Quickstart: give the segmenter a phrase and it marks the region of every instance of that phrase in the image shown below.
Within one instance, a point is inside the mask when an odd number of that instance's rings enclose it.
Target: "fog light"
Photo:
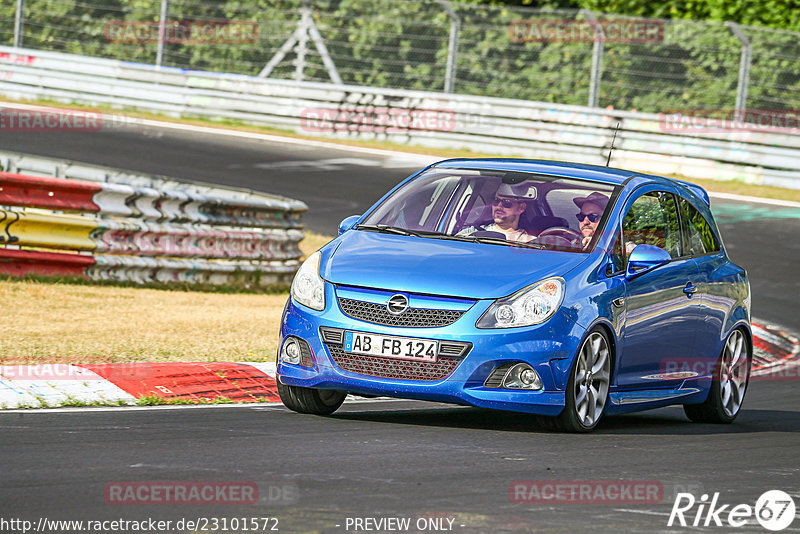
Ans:
[[[280,354],[280,360],[285,363],[304,366],[311,368],[315,367],[315,359],[308,343],[303,339],[291,336],[287,336],[282,344]]]
[[[292,337],[287,337],[282,345],[281,356],[281,360],[285,363],[293,364],[297,365],[301,363],[302,355],[298,341]]]
[[[537,390],[542,389],[542,382],[537,372],[529,365],[525,363],[518,363],[509,369],[504,378],[502,384],[502,388],[515,389]]]

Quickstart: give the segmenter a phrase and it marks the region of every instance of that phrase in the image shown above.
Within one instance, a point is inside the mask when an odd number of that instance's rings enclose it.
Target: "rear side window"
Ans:
[[[623,222],[623,233],[627,255],[637,245],[642,244],[655,245],[667,251],[673,259],[680,257],[681,234],[679,226],[679,221],[674,197],[671,193],[663,192],[650,192],[639,197],[631,207]]]
[[[720,246],[708,222],[697,209],[684,199],[680,198],[679,203],[683,233],[683,246],[685,255],[700,255],[720,251]]]

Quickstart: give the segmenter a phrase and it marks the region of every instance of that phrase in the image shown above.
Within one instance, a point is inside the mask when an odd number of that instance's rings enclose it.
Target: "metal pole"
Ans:
[[[161,0],[161,6],[159,24],[158,42],[156,62],[156,68],[161,68],[163,61],[166,37],[166,28],[168,13],[169,0]]]
[[[304,77],[304,72],[306,65],[307,44],[309,39],[309,27],[312,21],[312,15],[310,9],[306,7],[301,8],[301,20],[300,25],[301,31],[298,35],[298,39],[296,48],[295,71],[294,77],[295,81],[303,81]]]
[[[16,6],[16,10],[14,28],[14,37],[13,46],[16,48],[21,48],[23,40],[24,10],[24,0],[17,0]]]
[[[313,18],[313,14],[310,8],[306,8],[308,11],[308,22],[309,20],[308,32],[318,51],[329,75],[335,84],[342,85],[343,82],[333,61]]]
[[[604,50],[604,42],[605,38],[603,28],[599,25],[593,11],[583,9],[579,12],[584,15],[589,21],[595,32],[595,37],[593,45],[588,104],[589,107],[598,107],[599,103],[599,96],[602,73],[602,62]]]
[[[751,61],[752,57],[752,43],[738,24],[731,22],[726,22],[733,34],[740,42],[742,46],[740,61],[735,107],[735,114],[738,121],[743,118],[746,105],[749,82]]]
[[[452,9],[449,2],[445,0],[439,0],[440,6],[441,4],[451,21],[448,45],[448,52],[445,77],[444,91],[448,93],[453,93],[456,77],[458,41],[460,29],[460,21],[456,14]]]

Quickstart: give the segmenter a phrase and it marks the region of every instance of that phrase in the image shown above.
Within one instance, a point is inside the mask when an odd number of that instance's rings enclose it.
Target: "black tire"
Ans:
[[[611,377],[611,367],[612,357],[610,345],[604,330],[600,328],[596,328],[589,333],[584,341],[572,367],[565,392],[565,408],[557,417],[540,417],[543,427],[563,432],[582,433],[593,431],[602,417],[604,409],[607,404]],[[584,417],[580,416],[576,401],[576,381],[578,373],[582,375],[583,384],[587,383],[586,377],[582,371],[581,358],[588,345],[594,343],[599,343],[600,349],[599,355],[606,359],[601,365],[602,372],[595,373],[597,377],[603,376],[602,380],[597,378],[599,396],[594,397],[600,404],[600,413],[595,416],[592,422],[587,424]],[[593,385],[592,375],[588,374],[588,389]]]
[[[739,329],[732,332],[727,339],[716,365],[713,378],[708,397],[702,404],[688,404],[683,406],[685,413],[690,420],[696,423],[729,424],[735,420],[739,413],[749,384],[750,372],[752,361],[752,350],[751,345],[746,334]],[[726,365],[726,353],[732,340],[735,336],[739,337],[743,342],[742,351],[746,359],[744,363],[744,386],[741,391],[737,390],[740,399],[734,411],[724,403],[724,393],[723,388],[725,383]],[[729,395],[735,394],[731,388]],[[730,369],[727,369],[727,375],[730,376]]]
[[[295,386],[285,385],[278,380],[277,383],[279,395],[284,405],[291,410],[300,413],[318,415],[329,415],[336,411],[342,404],[346,397],[346,393],[332,390],[325,390]]]

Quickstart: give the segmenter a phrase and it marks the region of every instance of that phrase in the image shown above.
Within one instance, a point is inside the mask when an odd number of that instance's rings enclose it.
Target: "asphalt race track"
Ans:
[[[753,504],[765,490],[779,489],[791,494],[800,507],[800,388],[795,378],[752,382],[740,419],[728,426],[690,424],[679,407],[604,419],[594,434],[566,435],[545,431],[525,415],[408,401],[349,401],[332,417],[301,416],[278,406],[237,406],[48,410],[0,414],[0,517],[30,519],[85,519],[278,518],[280,532],[398,532],[353,519],[411,518],[411,532],[555,532],[732,531],[732,527],[666,527],[676,491],[719,496],[719,505]],[[0,136],[0,148],[279,193],[306,201],[311,208],[305,222],[315,231],[332,235],[342,217],[360,212],[421,163],[420,158],[241,139],[143,127],[99,133],[7,134]],[[748,270],[752,284],[754,316],[799,333],[800,209],[714,199],[713,206],[731,257]],[[104,492],[108,484],[132,481],[250,482],[259,485],[259,503],[247,505],[109,505]],[[598,481],[656,481],[662,489],[661,502],[596,504],[515,502],[509,491],[515,481]],[[745,531],[766,532],[752,518]],[[417,519],[431,520],[425,530],[414,527]],[[797,519],[785,532],[800,532]],[[698,509],[686,514],[690,524]]]

